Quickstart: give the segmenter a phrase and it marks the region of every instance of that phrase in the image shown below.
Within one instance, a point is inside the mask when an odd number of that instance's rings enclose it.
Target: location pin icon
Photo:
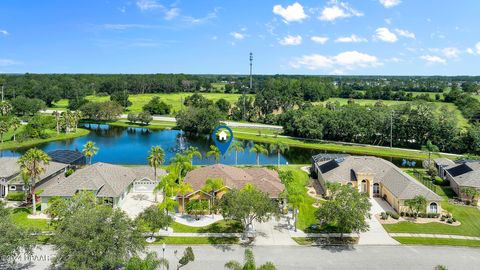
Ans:
[[[228,150],[231,143],[233,139],[233,133],[231,129],[228,126],[224,125],[220,125],[215,128],[211,136],[215,144],[220,151],[223,156]]]

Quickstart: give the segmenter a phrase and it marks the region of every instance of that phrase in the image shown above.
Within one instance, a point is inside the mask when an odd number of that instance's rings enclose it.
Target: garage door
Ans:
[[[154,188],[156,187],[157,183],[147,180],[141,180],[143,181],[138,181],[134,182],[133,189],[134,192],[149,192],[149,193],[153,192]]]

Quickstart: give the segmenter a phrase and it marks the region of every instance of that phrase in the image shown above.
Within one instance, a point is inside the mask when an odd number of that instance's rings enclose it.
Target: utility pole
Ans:
[[[250,63],[250,90],[252,90],[253,86],[252,70],[253,64],[253,54],[254,53],[250,52],[250,59],[249,57]]]
[[[390,124],[390,148],[394,147],[393,146],[393,115],[394,111],[392,109],[390,116],[391,123]]]

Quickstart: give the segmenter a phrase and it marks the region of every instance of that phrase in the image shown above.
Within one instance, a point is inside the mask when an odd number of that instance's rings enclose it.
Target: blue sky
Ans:
[[[1,0],[0,5],[0,72],[69,73],[162,73],[243,74],[248,72],[248,55],[251,50],[254,54],[254,73],[259,74],[351,74],[368,75],[372,74],[391,75],[480,75],[480,0],[420,0],[272,1],[268,0],[242,1],[195,0],[185,1],[147,0],[107,1],[103,0],[61,1],[57,0],[41,1]]]

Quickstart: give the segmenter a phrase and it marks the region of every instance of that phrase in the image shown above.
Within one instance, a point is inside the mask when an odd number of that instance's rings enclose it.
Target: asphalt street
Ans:
[[[278,269],[359,269],[363,270],[398,269],[418,270],[433,269],[437,264],[446,265],[449,270],[460,269],[480,269],[480,249],[476,248],[432,246],[355,246],[350,248],[328,247],[284,246],[260,246],[253,249],[257,262],[257,266],[268,261],[274,262]],[[226,262],[233,259],[242,261],[244,248],[240,246],[194,246],[195,262],[181,269],[196,269],[223,270]],[[53,252],[50,246],[43,246],[35,251],[35,256],[29,259],[19,255],[22,260],[22,264],[19,269],[48,269]],[[170,269],[176,269],[177,258],[173,251],[178,250],[178,256],[183,253],[184,246],[172,246],[166,245],[165,256],[170,262]],[[162,246],[150,246],[151,250],[158,252],[159,256],[162,256]]]

